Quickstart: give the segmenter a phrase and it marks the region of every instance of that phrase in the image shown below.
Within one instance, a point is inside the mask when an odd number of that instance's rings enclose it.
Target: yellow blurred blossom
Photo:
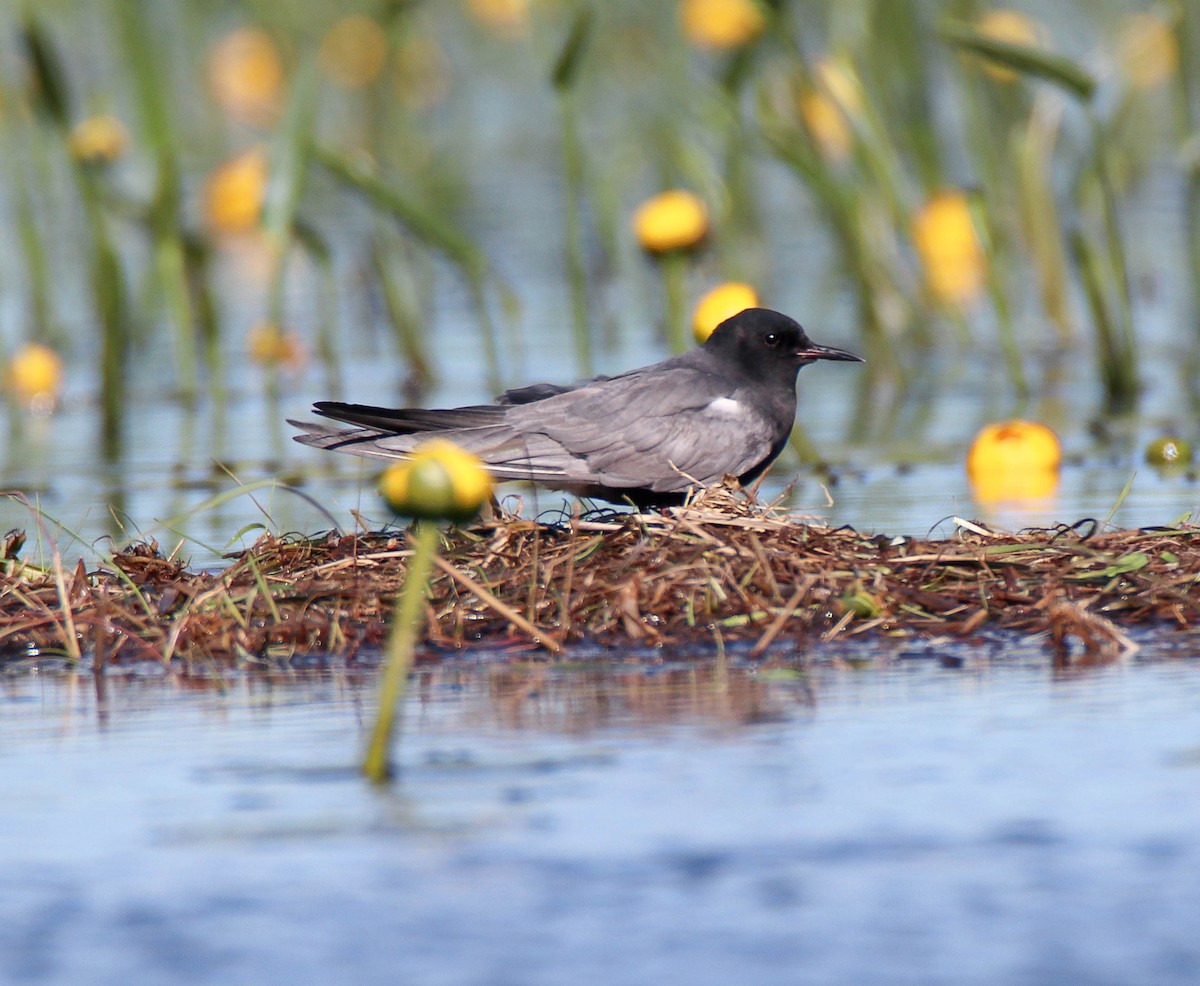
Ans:
[[[694,248],[700,244],[708,232],[709,221],[707,208],[702,200],[690,191],[678,189],[660,193],[640,205],[633,215],[633,228],[639,244],[647,251],[655,254]]]
[[[813,67],[814,79],[821,91],[836,103],[845,115],[852,117],[859,115],[863,108],[863,97],[861,83],[853,68],[846,59],[838,57],[824,57],[817,59]]]
[[[759,303],[758,295],[753,286],[742,282],[725,282],[713,288],[700,299],[693,314],[693,334],[698,343],[703,344],[722,322],[748,308],[758,307]]]
[[[1174,75],[1179,65],[1179,48],[1177,38],[1170,24],[1154,13],[1132,14],[1121,25],[1118,43],[1118,64],[1131,85],[1139,89],[1149,89],[1159,86]]]
[[[1046,499],[1054,495],[1058,487],[1061,450],[1058,438],[1050,428],[1039,423],[1015,419],[986,425],[976,436],[968,454],[967,469],[976,498],[982,503],[1019,503]]]
[[[799,108],[806,127],[826,160],[835,162],[846,160],[853,146],[853,133],[845,116],[835,101],[821,91],[810,89],[801,92],[798,102]]]
[[[5,374],[5,384],[10,393],[21,403],[37,413],[49,413],[53,408],[61,389],[63,373],[62,360],[54,350],[40,343],[26,343],[9,360]]]
[[[465,0],[466,9],[477,21],[496,34],[508,38],[518,38],[526,35],[530,27],[530,0]]]
[[[993,40],[1030,47],[1036,47],[1042,44],[1043,31],[1038,23],[1021,13],[1007,9],[998,9],[987,12],[976,25],[980,32]],[[988,60],[980,60],[981,67],[988,75],[999,82],[1012,83],[1017,77],[1017,73],[1011,69]]]
[[[268,162],[265,148],[254,147],[225,162],[210,175],[205,186],[205,215],[208,223],[216,232],[227,233],[245,232],[257,227],[260,219],[268,177]]]
[[[127,148],[129,139],[128,133],[123,124],[115,116],[104,114],[87,118],[76,124],[71,131],[69,138],[69,149],[72,157],[84,164],[100,164],[110,162],[121,156]]]
[[[421,36],[413,36],[402,42],[396,50],[394,77],[397,97],[410,109],[425,110],[434,107],[444,99],[449,91],[451,79],[449,61],[442,47],[432,38]]]
[[[389,48],[385,33],[377,21],[367,15],[350,15],[336,21],[321,41],[318,56],[321,69],[332,81],[347,88],[361,87],[377,79],[383,70],[387,60]]]
[[[252,361],[266,367],[275,367],[293,371],[297,370],[303,366],[307,359],[307,349],[295,332],[284,329],[272,321],[263,321],[252,327],[247,336],[247,351]]]
[[[215,100],[225,113],[237,121],[259,125],[270,123],[277,115],[282,101],[284,84],[284,67],[277,47],[267,32],[252,28],[242,28],[233,31],[216,44],[209,55],[208,66],[209,83]]]
[[[943,190],[936,193],[914,216],[912,222],[912,238],[923,267],[926,282],[935,297],[942,302],[963,306],[974,300],[986,283],[987,263],[966,195],[959,190]]]
[[[380,478],[380,490],[388,505],[397,513],[412,517],[461,521],[472,518],[487,501],[493,486],[492,476],[477,457],[445,439],[434,439],[417,447],[410,458],[389,467]]]
[[[682,0],[679,7],[679,16],[685,36],[693,43],[701,47],[719,50],[726,50],[740,47],[752,41],[760,35],[766,26],[766,18],[762,7],[754,0]]]

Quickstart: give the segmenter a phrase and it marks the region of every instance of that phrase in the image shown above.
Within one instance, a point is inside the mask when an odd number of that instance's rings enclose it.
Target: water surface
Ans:
[[[0,827],[0,980],[28,983],[229,982],[614,983],[664,979],[697,983],[1194,983],[1200,975],[1200,716],[1200,677],[1190,660],[1147,660],[1076,675],[1055,675],[1036,648],[977,657],[956,668],[897,649],[890,660],[857,670],[824,659],[814,671],[714,665],[448,666],[422,671],[406,701],[400,780],[389,791],[372,790],[353,770],[374,701],[371,673],[316,672],[228,682],[228,690],[154,678],[109,679],[99,694],[90,678],[28,675],[7,679],[0,694],[0,786],[9,796]]]

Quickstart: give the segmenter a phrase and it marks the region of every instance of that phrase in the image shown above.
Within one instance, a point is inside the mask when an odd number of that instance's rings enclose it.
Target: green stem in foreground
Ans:
[[[416,525],[416,545],[409,562],[404,584],[399,591],[386,651],[384,671],[380,683],[378,707],[373,731],[363,763],[363,772],[372,783],[385,784],[393,775],[389,752],[400,700],[403,695],[413,660],[413,652],[423,613],[422,609],[437,549],[438,529],[432,521],[418,521]]]

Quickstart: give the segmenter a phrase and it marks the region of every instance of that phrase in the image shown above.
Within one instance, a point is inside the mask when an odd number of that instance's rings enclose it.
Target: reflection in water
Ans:
[[[660,665],[595,663],[576,665],[532,663],[461,666],[453,663],[417,669],[410,685],[406,727],[417,734],[430,721],[462,727],[580,736],[615,727],[635,730],[683,724],[733,728],[804,719],[813,713],[818,705],[819,677],[786,664],[730,665],[724,660],[696,660]],[[231,708],[248,707],[261,715],[309,701],[352,707],[357,720],[373,716],[377,670],[362,667],[313,672],[271,669],[228,677],[162,677],[158,668],[123,675],[62,673],[57,679],[49,669],[40,677],[18,673],[0,678],[0,701],[21,705],[49,695],[62,702],[62,722],[82,727],[94,719],[99,729],[192,695],[220,716]]]
[[[726,664],[706,662],[659,668],[577,668],[566,672],[543,665],[500,668],[486,672],[486,693],[480,696],[476,713],[481,721],[510,729],[572,734],[584,734],[617,724],[634,728],[689,722],[713,725],[737,726],[789,719],[811,707],[815,701],[809,682],[797,673],[781,680],[744,667],[731,670]],[[440,672],[427,680],[422,676],[419,691],[424,700],[447,687],[469,689],[478,672]]]

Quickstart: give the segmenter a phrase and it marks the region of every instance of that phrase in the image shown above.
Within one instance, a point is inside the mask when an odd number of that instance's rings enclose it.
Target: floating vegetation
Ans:
[[[971,641],[991,628],[1045,642],[1056,661],[1109,662],[1137,649],[1126,634],[1135,623],[1188,633],[1200,619],[1200,527],[1181,525],[1145,530],[1103,531],[1098,521],[1008,535],[959,520],[954,536],[940,540],[870,537],[850,529],[822,527],[723,489],[713,489],[686,506],[651,515],[620,513],[577,514],[552,524],[505,516],[445,531],[434,564],[418,661],[472,649],[561,658],[577,646],[622,648],[623,655],[709,653],[735,647],[747,659],[784,652],[799,658],[820,640],[888,637]],[[149,543],[127,548],[95,568],[34,565],[21,559],[22,535],[7,536],[0,579],[0,653],[11,666],[56,655],[89,657],[96,670],[115,663],[151,662],[184,674],[369,656],[374,662],[386,639],[395,599],[415,547],[409,531],[303,537],[265,536],[220,571],[195,570]]]

